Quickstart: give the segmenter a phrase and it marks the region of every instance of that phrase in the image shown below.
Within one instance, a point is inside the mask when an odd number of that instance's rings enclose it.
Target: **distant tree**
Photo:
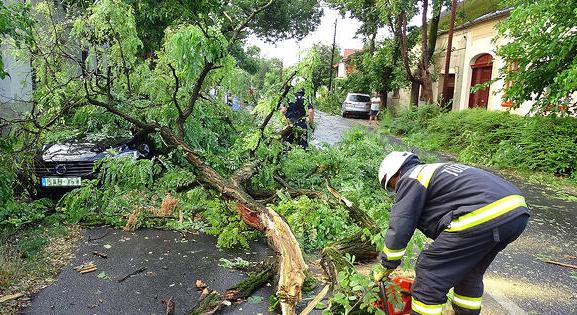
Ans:
[[[400,52],[407,76],[411,83],[411,104],[418,105],[419,98],[427,102],[433,102],[433,79],[430,70],[430,65],[436,46],[436,42],[438,35],[438,27],[442,8],[447,5],[448,0],[424,0],[420,1],[414,0],[379,0],[382,14],[387,19],[389,24],[400,44]],[[420,37],[421,41],[419,55],[415,60],[411,60],[411,52],[413,46],[409,45],[411,36],[408,24],[411,19],[419,15],[421,16]],[[431,18],[428,14],[430,7],[432,7]]]
[[[567,1],[555,0],[545,1],[531,0],[529,1],[511,1],[507,3],[515,7],[508,19],[498,26],[500,37],[506,43],[498,48],[497,53],[507,61],[506,65],[501,69],[501,78],[505,80],[504,98],[513,101],[513,106],[517,107],[526,101],[534,101],[533,110],[537,112],[548,111],[567,113],[572,110],[577,110],[577,33],[575,29],[577,22],[577,1]]]
[[[327,0],[327,2],[330,6],[339,10],[343,15],[348,12],[354,18],[361,22],[361,25],[357,31],[357,35],[360,35],[365,38],[368,43],[368,47],[369,51],[373,52],[375,48],[376,38],[379,28],[386,26],[386,21],[382,19],[377,6],[378,0]]]
[[[315,43],[310,49],[315,51],[318,56],[319,62],[314,63],[312,71],[313,71],[313,77],[312,81],[313,87],[313,93],[316,94],[317,90],[322,86],[328,86],[330,80],[329,79],[331,75],[334,75],[332,69],[331,60],[337,62],[340,58],[340,49],[337,47],[334,52],[333,57],[335,57],[331,59],[332,45],[325,45],[321,43]]]

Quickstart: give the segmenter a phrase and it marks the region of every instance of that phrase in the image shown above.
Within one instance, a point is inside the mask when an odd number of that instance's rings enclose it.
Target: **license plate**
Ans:
[[[44,177],[42,178],[41,179],[41,183],[42,187],[64,187],[77,186],[81,186],[81,178],[79,177]]]

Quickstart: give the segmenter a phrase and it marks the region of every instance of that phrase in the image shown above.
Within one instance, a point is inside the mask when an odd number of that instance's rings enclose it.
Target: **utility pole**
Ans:
[[[329,82],[328,91],[330,92],[332,89],[333,66],[334,62],[334,57],[336,45],[336,41],[337,25],[338,18],[335,19],[334,28],[333,43],[331,53],[331,59],[329,67]],[[338,67],[337,70],[338,72]]]
[[[452,0],[451,9],[450,23],[448,35],[447,51],[445,63],[445,71],[444,75],[442,92],[443,96],[442,103],[443,106],[447,106],[449,101],[447,97],[448,82],[449,76],[450,63],[452,48],[452,44],[454,29],[456,10],[457,2],[456,0]]]

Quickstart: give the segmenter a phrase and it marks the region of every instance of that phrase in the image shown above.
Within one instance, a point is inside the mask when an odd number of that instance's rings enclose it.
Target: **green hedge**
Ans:
[[[408,141],[431,150],[444,150],[456,153],[462,162],[488,165],[503,168],[538,171],[577,178],[577,119],[571,118],[541,117],[524,117],[500,111],[494,112],[478,109],[444,113],[434,106],[423,106],[402,112],[391,124],[391,132],[408,136]]]

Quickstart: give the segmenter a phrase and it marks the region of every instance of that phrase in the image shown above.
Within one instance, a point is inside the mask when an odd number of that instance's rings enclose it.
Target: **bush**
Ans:
[[[524,117],[500,111],[494,112],[478,109],[467,110],[434,115],[434,111],[429,108],[407,110],[393,121],[391,131],[400,135],[408,135],[408,141],[412,143],[430,150],[446,150],[457,154],[460,161],[468,163],[474,163],[519,170],[542,171],[550,174],[570,176],[576,176],[577,166],[577,120],[573,118],[539,117]]]
[[[392,132],[400,135],[404,135],[416,132],[427,128],[430,120],[435,117],[441,114],[443,110],[439,106],[433,105],[426,105],[424,106],[412,107],[405,109],[399,114],[397,118],[393,120],[390,126]]]
[[[333,91],[329,92],[326,88],[322,87],[324,88],[319,89],[319,97],[316,98],[316,106],[319,110],[329,114],[338,115],[341,113],[342,102],[344,101],[345,95],[342,93]]]

